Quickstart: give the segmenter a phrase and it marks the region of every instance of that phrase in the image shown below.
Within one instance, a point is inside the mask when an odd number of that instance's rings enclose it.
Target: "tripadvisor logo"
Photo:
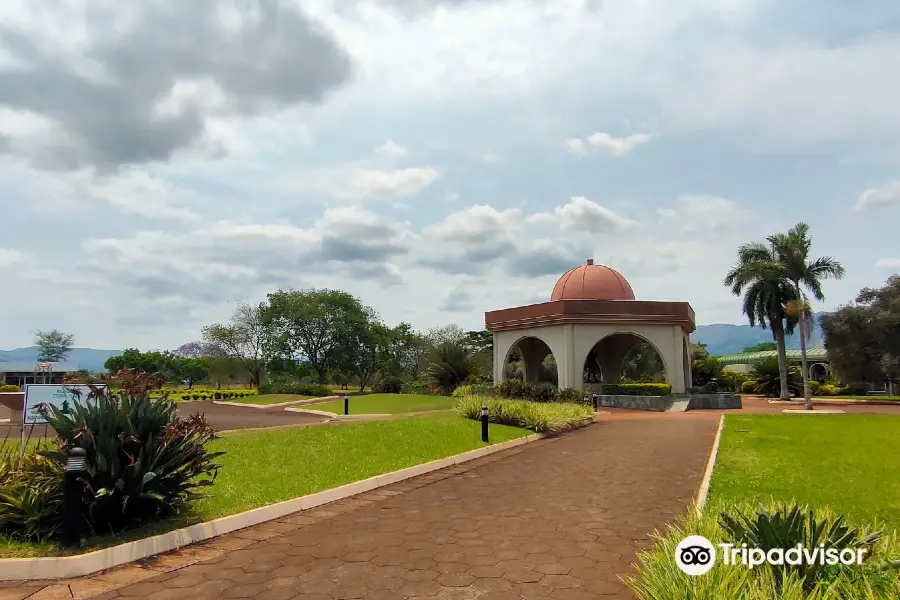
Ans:
[[[843,565],[862,564],[867,548],[825,549],[824,544],[812,549],[806,548],[801,544],[786,549],[780,548],[765,550],[758,548],[750,548],[745,544],[738,545],[727,543],[722,543],[717,545],[721,553],[722,563],[726,565],[742,565],[751,569],[766,564],[777,566],[788,565],[796,566],[803,565]],[[686,537],[676,546],[675,557],[677,566],[688,575],[701,575],[706,573],[714,566],[717,554],[716,546],[705,537],[695,535]]]

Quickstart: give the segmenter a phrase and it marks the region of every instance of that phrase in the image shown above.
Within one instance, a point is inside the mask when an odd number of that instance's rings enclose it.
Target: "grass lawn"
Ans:
[[[296,401],[304,401],[315,397],[309,396],[290,394],[261,394],[259,395],[249,396],[238,398],[233,398],[222,400],[224,402],[230,402],[246,404],[265,405]]]
[[[86,551],[162,532],[313,493],[484,446],[480,439],[480,424],[451,414],[441,414],[408,418],[236,434],[213,442],[212,449],[227,452],[219,461],[223,466],[213,487],[206,489],[207,497],[197,502],[191,514],[134,531],[117,539],[98,539]],[[0,557],[4,558],[63,554],[57,546],[49,545],[23,544],[0,537]],[[531,433],[523,429],[491,424],[491,440],[495,443],[522,437]]]
[[[372,394],[355,398],[351,396],[349,403],[349,414],[393,414],[422,411],[452,409],[457,399],[452,397],[408,394]],[[342,398],[337,400],[309,405],[307,408],[339,414],[343,414],[344,407]]]
[[[829,416],[775,415],[727,416],[709,495],[711,502],[728,504],[740,500],[765,500],[773,497],[780,501],[794,500],[814,506],[828,506],[856,523],[876,521],[900,531],[900,441],[900,415],[844,415]]]

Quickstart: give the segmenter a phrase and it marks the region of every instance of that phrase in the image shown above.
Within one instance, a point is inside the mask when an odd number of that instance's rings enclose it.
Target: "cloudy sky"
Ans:
[[[458,0],[165,0],[130,3],[104,0],[3,0],[0,11],[0,348],[30,345],[35,329],[56,327],[76,334],[79,346],[166,348],[197,338],[202,325],[227,318],[239,299],[258,301],[277,288],[331,287],[355,293],[393,324],[405,319],[420,328],[453,322],[467,328],[483,327],[483,311],[546,300],[559,274],[591,257],[624,273],[639,299],[690,301],[700,323],[741,322],[740,305],[720,284],[738,245],[805,220],[812,227],[815,254],[834,255],[848,267],[846,280],[827,284],[825,310],[900,271],[900,68],[900,5],[894,0]]]

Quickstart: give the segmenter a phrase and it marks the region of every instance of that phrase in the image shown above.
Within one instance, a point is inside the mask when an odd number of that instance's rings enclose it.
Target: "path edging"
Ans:
[[[259,409],[276,408],[286,406],[297,405],[302,403],[311,404],[320,403],[325,401],[337,399],[339,396],[330,396],[315,398],[309,398],[301,400],[291,401],[273,404],[262,404],[244,403],[220,400],[212,400],[213,404],[230,406],[254,408]]]
[[[360,414],[346,415],[324,411],[303,408],[287,407],[285,411],[322,416],[337,420],[352,420],[384,418],[389,418],[395,416],[394,414],[382,413]]]
[[[183,528],[166,533],[75,556],[10,559],[0,559],[0,581],[26,580],[65,579],[87,575],[139,560],[157,554],[177,549],[187,545],[274,520],[441,469],[463,463],[507,449],[544,438],[549,434],[537,433],[480,448],[319,492]]]
[[[696,513],[699,518],[702,514],[702,510],[706,503],[712,476],[717,458],[724,422],[725,415],[721,415],[711,451],[709,456],[704,474],[695,499],[695,505]]]

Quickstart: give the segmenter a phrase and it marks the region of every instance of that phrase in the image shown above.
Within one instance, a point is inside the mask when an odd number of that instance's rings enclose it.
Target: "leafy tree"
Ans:
[[[262,306],[261,313],[262,322],[272,336],[272,344],[281,352],[308,362],[316,371],[320,383],[326,383],[329,369],[340,364],[346,364],[348,349],[361,338],[369,319],[369,313],[359,300],[348,293],[336,290],[313,289],[304,291],[280,290],[268,295],[268,304]]]
[[[788,365],[786,354],[785,336],[793,333],[796,320],[788,316],[786,307],[788,303],[796,298],[796,292],[778,266],[778,255],[773,244],[747,243],[738,248],[738,263],[730,269],[724,280],[724,285],[731,287],[732,293],[737,296],[744,294],[743,311],[752,327],[758,325],[763,329],[771,329],[778,354],[781,387],[780,399],[790,400],[790,392],[786,384]]]
[[[225,355],[237,361],[243,370],[249,375],[251,384],[258,388],[265,367],[264,353],[269,337],[269,332],[263,320],[264,305],[254,305],[248,302],[242,302],[236,308],[228,324],[215,324],[203,327],[202,336],[205,342],[222,349]]]
[[[794,311],[788,306],[788,312],[796,314],[799,319],[800,343],[802,368],[803,390],[806,408],[813,409],[809,385],[809,373],[806,349],[806,340],[808,336],[807,320],[809,312],[808,303],[801,289],[801,285],[811,293],[814,299],[821,301],[825,299],[822,290],[822,281],[830,278],[839,279],[843,277],[845,271],[843,266],[834,258],[827,256],[814,259],[810,259],[811,242],[808,225],[800,222],[786,233],[774,234],[768,238],[777,259],[777,272],[780,277],[791,282],[795,292]]]
[[[653,381],[664,376],[665,372],[664,366],[660,355],[652,344],[645,342],[641,342],[633,347],[626,355],[623,364],[621,376],[633,381]]]
[[[353,363],[354,369],[359,385],[359,390],[363,391],[375,373],[383,369],[390,360],[390,353],[393,340],[393,331],[378,321],[373,319],[360,331],[356,346],[355,359]]]
[[[845,381],[874,381],[886,378],[895,380],[900,378],[900,276],[894,274],[882,288],[864,288],[857,297],[854,304],[843,306],[833,313],[821,316],[820,321],[825,337],[824,341],[831,365]]]
[[[193,358],[199,358],[205,355],[204,350],[204,344],[199,341],[192,341],[182,345],[173,351],[173,354],[178,357]]]
[[[707,358],[709,355],[706,344],[702,343],[697,344],[691,343],[690,344],[691,361],[701,358]]]
[[[428,374],[434,387],[438,388],[443,394],[451,394],[456,387],[463,384],[477,373],[469,351],[463,343],[445,342],[438,346],[434,361],[428,368]]]
[[[391,350],[392,371],[406,376],[413,380],[418,380],[422,375],[427,365],[429,355],[433,352],[433,348],[426,336],[413,330],[409,323],[401,323],[392,331],[393,346]]]
[[[443,344],[448,343],[463,344],[466,339],[466,333],[458,326],[454,324],[443,326],[436,326],[431,328],[426,332],[425,336],[435,348]]]
[[[188,389],[192,389],[193,385],[209,375],[210,369],[207,363],[201,358],[191,358],[180,356],[174,356],[172,360],[173,369],[181,381],[188,383]]]
[[[38,349],[38,361],[45,362],[59,362],[65,360],[74,345],[75,339],[73,334],[64,333],[56,329],[48,331],[37,331],[35,335],[34,342]]]
[[[484,329],[483,331],[467,331],[463,339],[463,343],[468,349],[472,355],[472,358],[479,372],[483,374],[492,376],[493,372],[493,333]],[[555,360],[544,363],[543,370],[547,372],[547,376],[552,378],[551,381],[556,381],[556,365]]]
[[[128,348],[120,355],[108,358],[104,363],[104,367],[109,373],[114,374],[123,369],[129,369],[154,375],[168,380],[173,376],[172,362],[174,356],[167,352],[151,351],[144,353],[134,348]]]
[[[743,349],[743,353],[752,353],[768,351],[777,351],[778,347],[776,342],[763,342],[752,346],[748,346]]]
[[[235,381],[245,372],[242,367],[241,363],[236,359],[225,354],[203,356],[200,360],[207,370],[209,379],[216,384],[216,389],[221,389],[222,385],[226,385]]]

